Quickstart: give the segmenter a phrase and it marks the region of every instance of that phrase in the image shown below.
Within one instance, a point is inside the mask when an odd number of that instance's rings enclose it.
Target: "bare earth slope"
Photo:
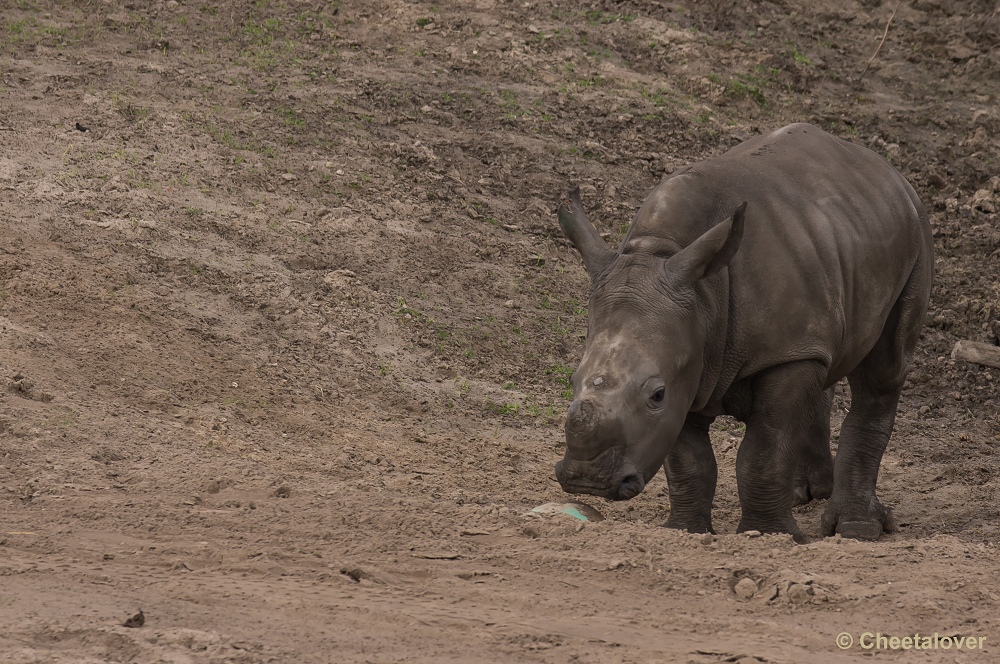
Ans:
[[[307,1],[159,2],[0,0],[0,661],[20,662],[856,662],[861,634],[985,637],[983,651],[923,650],[919,661],[996,661],[1000,654],[1000,372],[948,359],[957,338],[997,343],[1000,326],[1000,14],[996,2],[923,0],[901,3],[877,58],[859,82],[896,3],[866,0],[705,2]],[[793,120],[812,122],[885,155],[913,182],[931,214],[939,263],[932,308],[879,482],[903,529],[877,543],[736,536],[739,509],[733,472],[740,427],[724,420],[713,431],[721,473],[714,538],[667,531],[666,485],[661,476],[628,504],[590,501],[609,518],[599,524],[527,513],[535,504],[564,499],[554,478],[567,385],[586,331],[586,279],[579,257],[559,235],[553,212],[558,195],[577,183],[600,229],[616,242],[646,194],[665,173]],[[796,518],[815,536],[823,505],[800,507]],[[139,630],[121,624],[141,607],[147,619]],[[845,651],[834,642],[842,631],[856,642]],[[836,426],[849,403],[838,395]]]

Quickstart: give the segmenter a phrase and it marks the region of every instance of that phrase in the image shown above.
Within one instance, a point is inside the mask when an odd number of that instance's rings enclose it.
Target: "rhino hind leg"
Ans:
[[[831,387],[823,391],[810,413],[810,422],[803,439],[793,492],[793,505],[803,505],[813,500],[828,499],[832,493],[834,478],[834,467],[830,447],[830,417],[835,388]]]
[[[848,376],[851,389],[851,407],[841,429],[835,466],[834,491],[826,506],[821,525],[823,534],[871,540],[880,537],[883,532],[894,532],[899,529],[890,509],[883,505],[876,495],[876,484],[881,460],[893,428],[899,398],[913,352],[919,338],[928,299],[932,275],[931,258],[928,251],[922,256],[888,317],[881,336],[867,356]]]
[[[669,452],[664,464],[664,469],[667,477],[670,502],[670,514],[666,523],[666,527],[679,529],[694,533],[714,533],[711,517],[711,508],[717,484],[717,465],[709,434],[709,427],[715,418],[692,413],[688,416],[677,440]]]

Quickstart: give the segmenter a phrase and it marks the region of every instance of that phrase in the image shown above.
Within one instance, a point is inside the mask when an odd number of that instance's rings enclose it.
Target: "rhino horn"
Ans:
[[[577,186],[561,203],[558,209],[558,217],[560,226],[567,237],[581,253],[586,270],[592,278],[601,273],[614,258],[615,254],[607,245],[586,215],[580,195],[580,190]]]

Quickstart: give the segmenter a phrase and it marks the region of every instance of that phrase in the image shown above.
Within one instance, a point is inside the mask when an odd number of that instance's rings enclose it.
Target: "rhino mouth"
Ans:
[[[619,450],[608,450],[592,460],[582,461],[573,458],[567,451],[566,457],[555,465],[556,476],[563,490],[568,493],[593,495],[613,500],[628,500],[642,493],[645,487],[645,481],[642,475],[629,463],[623,461]]]

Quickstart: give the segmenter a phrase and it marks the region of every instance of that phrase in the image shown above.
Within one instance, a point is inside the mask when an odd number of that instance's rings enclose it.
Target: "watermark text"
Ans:
[[[972,635],[942,635],[936,632],[929,634],[915,633],[911,635],[899,636],[886,635],[879,632],[864,632],[856,637],[852,634],[845,631],[836,636],[836,645],[840,648],[846,650],[855,647],[865,651],[900,650],[982,650],[986,648],[987,637]]]

